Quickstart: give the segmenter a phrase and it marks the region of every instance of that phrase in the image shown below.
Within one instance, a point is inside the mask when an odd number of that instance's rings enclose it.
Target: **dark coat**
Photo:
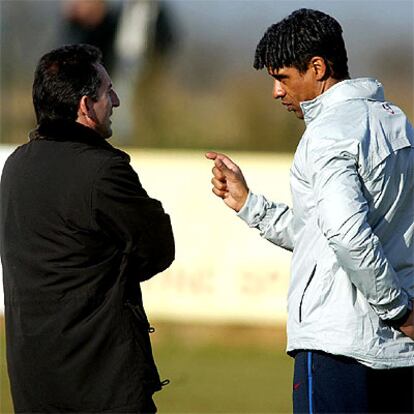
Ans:
[[[1,253],[3,268],[7,348],[7,358],[12,394],[16,412],[77,412],[141,412],[145,400],[161,387],[149,340],[149,326],[142,304],[140,283],[168,267],[174,259],[174,241],[169,217],[158,200],[150,199],[130,165],[128,155],[114,148],[90,129],[74,122],[53,122],[39,127],[31,136],[31,140],[17,149],[8,159],[3,170],[1,189]]]

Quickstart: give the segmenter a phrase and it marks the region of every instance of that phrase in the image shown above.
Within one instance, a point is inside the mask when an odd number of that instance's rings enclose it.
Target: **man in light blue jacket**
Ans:
[[[250,191],[240,169],[226,155],[212,152],[206,154],[213,162],[213,191],[251,227],[257,228],[261,235],[273,243],[293,252],[291,278],[288,299],[288,353],[295,357],[293,403],[295,412],[413,412],[414,344],[414,130],[404,113],[395,105],[384,100],[382,84],[372,78],[349,79],[347,56],[340,24],[330,16],[315,10],[301,9],[269,28],[257,46],[254,67],[260,69],[265,68],[274,79],[273,97],[306,123],[306,130],[297,148],[291,170],[292,207],[270,201]]]

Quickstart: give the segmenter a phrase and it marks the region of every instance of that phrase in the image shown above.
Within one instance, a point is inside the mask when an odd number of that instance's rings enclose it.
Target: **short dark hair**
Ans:
[[[102,63],[102,54],[98,48],[85,44],[63,46],[53,50],[41,57],[35,72],[32,95],[36,117],[38,124],[48,120],[76,120],[80,99],[86,95],[97,101],[97,92],[101,84],[101,80],[96,65]]]
[[[269,27],[257,46],[254,61],[254,68],[259,69],[265,68],[276,70],[285,67],[294,67],[302,73],[306,71],[312,57],[319,56],[324,59],[330,71],[329,75],[337,80],[349,78],[347,54],[340,24],[332,17],[320,11],[302,8],[291,13],[288,17]]]

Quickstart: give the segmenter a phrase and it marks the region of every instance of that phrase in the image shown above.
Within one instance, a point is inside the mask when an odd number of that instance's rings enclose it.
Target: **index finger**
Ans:
[[[216,152],[210,151],[206,153],[205,152],[205,157],[208,159],[215,160],[218,154]]]

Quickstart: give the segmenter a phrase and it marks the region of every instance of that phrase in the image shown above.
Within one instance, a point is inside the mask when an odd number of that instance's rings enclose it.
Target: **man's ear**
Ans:
[[[83,95],[79,103],[78,111],[77,115],[77,122],[78,122],[88,127],[93,128],[95,128],[94,127],[96,123],[96,119],[94,110],[93,106],[93,102],[91,98],[85,95]]]
[[[90,118],[91,116],[91,109],[92,111],[91,101],[89,97],[85,95],[83,97],[82,95],[79,105],[78,112],[78,116],[81,117],[86,118]]]
[[[329,68],[326,63],[325,59],[319,56],[316,56],[312,57],[309,63],[309,67],[313,72],[316,80],[319,81],[326,80],[327,77],[329,77],[329,72],[330,72]]]

